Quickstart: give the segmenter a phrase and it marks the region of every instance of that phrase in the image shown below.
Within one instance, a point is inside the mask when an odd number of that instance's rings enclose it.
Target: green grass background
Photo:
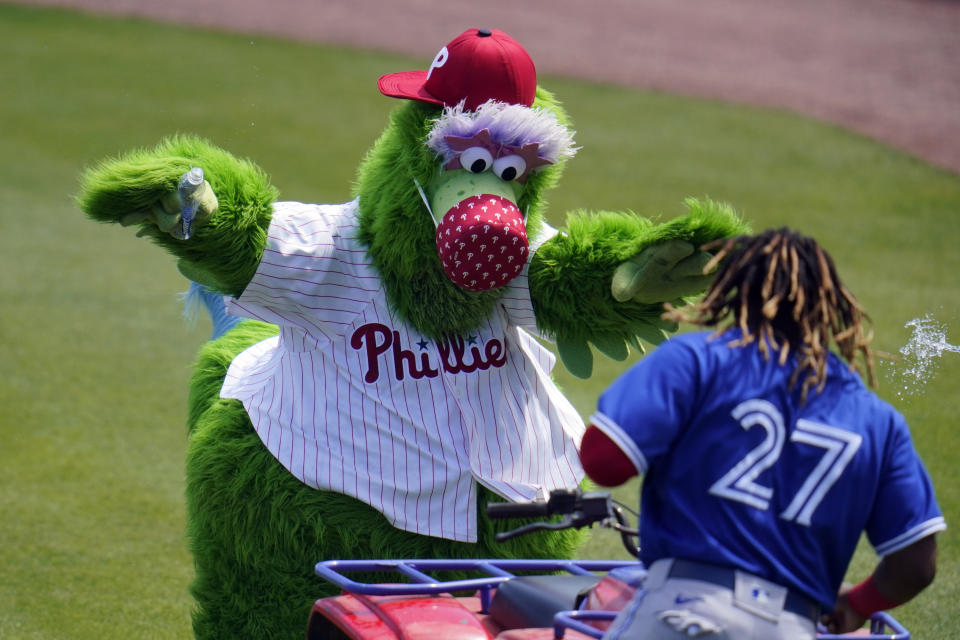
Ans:
[[[286,199],[335,203],[348,199],[356,165],[384,125],[393,101],[378,95],[374,81],[381,73],[423,66],[424,61],[252,37],[0,4],[0,437],[0,638],[189,638],[191,562],[184,538],[183,462],[186,386],[193,356],[208,334],[210,324],[185,325],[177,293],[186,288],[171,259],[128,230],[87,222],[72,201],[80,171],[92,163],[175,132],[198,133],[266,168]],[[706,195],[733,203],[757,229],[788,224],[816,237],[832,253],[845,280],[873,315],[877,349],[896,353],[910,335],[903,323],[929,313],[952,329],[951,340],[960,342],[960,219],[960,178],[837,128],[788,114],[547,77],[541,80],[567,104],[583,148],[550,200],[552,222],[562,226],[565,211],[582,208],[628,209],[665,219],[682,213],[682,198]],[[904,412],[936,484],[941,505],[955,528],[959,511],[956,423],[960,354],[945,354],[921,392],[900,397],[898,368],[881,365],[881,394]],[[922,640],[954,638],[960,567],[956,534],[951,530],[940,537],[940,572],[934,587],[895,614]],[[603,387],[628,364],[602,361],[593,379],[581,383],[560,372],[559,379],[585,418]],[[593,535],[583,556],[620,555],[617,538],[602,530]],[[864,578],[876,560],[864,544],[850,571],[851,580]],[[632,484],[618,493],[632,503],[637,487]]]

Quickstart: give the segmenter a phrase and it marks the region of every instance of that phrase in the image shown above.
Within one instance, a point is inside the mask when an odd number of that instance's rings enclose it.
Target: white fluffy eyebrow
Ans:
[[[474,111],[465,111],[462,103],[445,109],[428,134],[426,143],[446,164],[458,154],[445,140],[445,136],[470,137],[487,128],[493,139],[502,144],[518,146],[534,142],[539,144],[537,155],[553,163],[574,156],[577,150],[574,146],[574,132],[559,122],[553,114],[546,110],[490,100],[482,104]]]

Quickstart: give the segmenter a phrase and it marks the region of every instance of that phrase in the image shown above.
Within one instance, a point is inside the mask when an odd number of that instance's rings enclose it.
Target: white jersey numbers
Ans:
[[[758,483],[756,478],[775,465],[781,456],[786,439],[786,431],[782,414],[775,406],[764,400],[754,399],[740,403],[731,414],[746,432],[759,425],[766,432],[763,440],[711,486],[709,493],[717,497],[740,502],[761,510],[767,510],[774,490]],[[781,518],[806,526],[810,525],[813,514],[829,490],[838,480],[860,446],[862,439],[859,435],[839,428],[799,418],[790,437],[790,442],[824,449],[824,455],[802,483]]]
[[[764,400],[749,400],[738,405],[731,414],[745,431],[757,426],[761,427],[767,432],[764,440],[710,487],[710,494],[720,497],[741,502],[765,511],[773,494],[772,489],[759,485],[755,481],[758,476],[776,463],[781,454],[785,438],[785,431],[782,416],[775,406]]]
[[[860,435],[839,428],[802,419],[798,419],[791,441],[825,449],[825,453],[802,485],[794,498],[780,517],[806,526],[810,525],[812,515],[828,491],[839,478],[863,441]]]

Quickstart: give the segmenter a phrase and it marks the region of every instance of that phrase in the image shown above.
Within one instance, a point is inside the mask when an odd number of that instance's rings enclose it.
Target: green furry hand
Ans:
[[[617,267],[612,278],[611,292],[616,301],[623,302],[631,300],[646,304],[652,304],[676,300],[702,292],[710,283],[712,275],[703,273],[712,256],[708,253],[696,250],[693,244],[679,239],[672,239],[646,248]]]
[[[594,351],[616,360],[625,360],[631,350],[642,354],[645,347],[658,345],[679,328],[676,323],[662,318],[665,301],[679,307],[686,304],[686,298],[703,293],[713,276],[702,272],[712,257],[698,248],[715,241],[748,232],[749,228],[730,205],[709,200],[686,199],[687,215],[660,224],[634,214],[615,212],[576,212],[568,218],[566,233],[557,234],[538,248],[531,259],[529,271],[530,293],[540,331],[555,340],[561,361],[572,375],[583,378],[592,374]]]
[[[93,220],[110,224],[139,225],[139,233],[178,258],[178,267],[185,276],[220,292],[238,297],[255,272],[266,243],[266,233],[278,193],[263,170],[251,162],[238,158],[198,136],[169,136],[153,148],[136,149],[102,161],[86,170],[81,177],[80,190],[76,197],[79,208]]]
[[[188,238],[187,229],[191,226],[200,226],[218,207],[218,201],[208,181],[204,180],[192,197],[195,212],[184,225],[185,213],[185,204],[177,191],[169,192],[153,203],[148,208],[126,214],[119,219],[119,223],[124,226],[145,225],[137,235],[148,235],[152,233],[151,225],[180,240]]]

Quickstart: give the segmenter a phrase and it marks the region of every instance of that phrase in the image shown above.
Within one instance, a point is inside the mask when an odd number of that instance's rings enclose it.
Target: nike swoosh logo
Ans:
[[[680,605],[687,604],[693,602],[700,601],[703,599],[700,597],[687,597],[679,595],[675,599],[675,604]]]

